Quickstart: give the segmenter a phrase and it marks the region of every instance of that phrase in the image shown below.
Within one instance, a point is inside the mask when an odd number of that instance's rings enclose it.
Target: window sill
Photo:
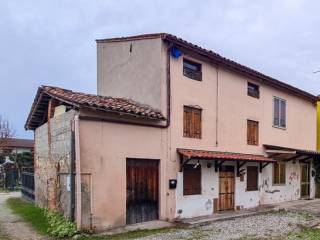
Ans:
[[[201,196],[203,194],[199,193],[201,194],[183,194],[184,197],[193,196]]]
[[[246,192],[259,192],[258,188],[257,190],[247,190],[246,188]]]
[[[274,125],[272,126],[277,129],[286,130],[286,127],[282,127]]]
[[[200,140],[201,140],[201,138],[195,137],[183,136],[183,138],[191,139]]]
[[[275,187],[280,186],[286,186],[286,184],[272,184],[272,186],[277,186]]]
[[[249,94],[248,92],[247,96],[257,99],[260,99],[260,96],[259,95]]]

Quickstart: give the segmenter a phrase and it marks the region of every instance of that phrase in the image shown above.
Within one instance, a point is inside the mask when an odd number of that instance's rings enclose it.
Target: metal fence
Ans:
[[[28,200],[33,201],[34,201],[35,198],[34,193],[34,173],[32,172],[22,172],[21,177],[21,184],[22,182],[21,188],[21,192],[23,197]]]

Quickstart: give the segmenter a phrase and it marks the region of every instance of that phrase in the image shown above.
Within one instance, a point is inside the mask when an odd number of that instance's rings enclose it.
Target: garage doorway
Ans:
[[[141,159],[127,159],[126,162],[127,189],[126,206],[126,223],[131,224],[145,222],[155,220],[159,218],[159,160]]]

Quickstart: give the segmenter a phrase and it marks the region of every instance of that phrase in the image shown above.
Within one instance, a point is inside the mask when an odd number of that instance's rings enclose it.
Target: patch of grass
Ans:
[[[320,238],[320,229],[306,228],[305,228],[301,230],[301,231],[289,234],[287,239],[295,239],[312,240],[319,240]]]
[[[7,201],[7,205],[13,212],[14,213],[20,216],[27,222],[37,231],[41,234],[47,234],[47,230],[49,226],[48,223],[47,219],[45,216],[45,212],[44,210],[37,207],[30,203],[28,203],[19,198],[9,198]]]
[[[16,188],[16,189],[11,191],[5,188],[0,187],[0,193],[7,193],[20,191],[20,189]]]
[[[9,190],[4,188],[0,188],[0,193],[9,193],[10,191]]]
[[[91,236],[79,238],[82,240],[123,240],[140,238],[149,236],[157,234],[163,234],[177,230],[173,228],[163,228],[163,229],[143,230],[138,230],[125,233],[118,234],[114,235],[106,236]]]

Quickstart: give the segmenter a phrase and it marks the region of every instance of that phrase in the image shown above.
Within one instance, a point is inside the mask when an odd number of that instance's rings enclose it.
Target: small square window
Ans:
[[[193,62],[189,60],[185,59],[183,59],[183,75],[189,78],[200,81],[202,80],[201,64]]]
[[[260,86],[249,82],[248,81],[248,85],[247,92],[248,96],[254,97],[255,98],[259,98],[260,96],[259,87]]]

